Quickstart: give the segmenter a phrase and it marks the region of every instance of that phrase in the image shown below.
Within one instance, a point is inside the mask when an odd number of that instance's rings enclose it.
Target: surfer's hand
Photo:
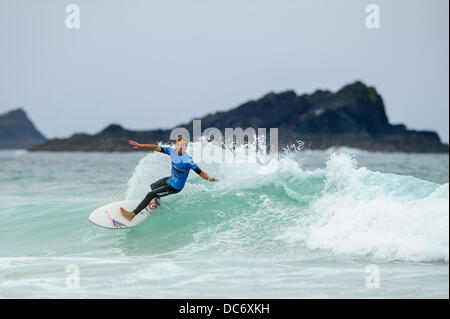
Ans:
[[[133,149],[139,149],[140,145],[140,144],[133,140],[129,140],[129,144],[133,146]]]
[[[212,182],[220,181],[218,179],[213,177],[209,177],[208,180]]]

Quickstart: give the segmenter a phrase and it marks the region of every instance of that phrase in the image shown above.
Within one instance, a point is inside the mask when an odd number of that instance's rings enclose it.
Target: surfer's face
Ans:
[[[177,143],[176,141],[175,147],[177,151],[178,154],[180,155],[184,154],[184,153],[186,150],[187,145],[186,144],[184,141],[178,141]]]

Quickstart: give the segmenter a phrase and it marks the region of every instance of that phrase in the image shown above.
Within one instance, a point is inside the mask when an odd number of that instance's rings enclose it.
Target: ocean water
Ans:
[[[161,208],[136,228],[125,230],[110,230],[97,227],[88,221],[88,215],[96,208],[113,201],[143,198],[154,180],[168,175],[170,166],[167,156],[157,153],[57,153],[14,151],[0,151],[0,298],[449,298],[449,156],[440,154],[372,153],[350,149],[332,149],[325,151],[304,151],[293,149],[264,165],[242,160],[243,153],[236,152],[234,161],[226,163],[214,162],[220,155],[204,156],[219,151],[212,145],[198,142],[192,145],[191,151],[201,168],[221,181],[217,183],[206,182],[192,172],[184,190],[178,194],[163,198]]]

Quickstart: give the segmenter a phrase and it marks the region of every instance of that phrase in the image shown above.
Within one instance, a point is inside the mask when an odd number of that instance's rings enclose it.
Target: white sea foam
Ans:
[[[332,154],[324,171],[326,186],[321,196],[310,203],[310,212],[307,217],[301,217],[296,226],[290,227],[277,238],[290,242],[302,242],[307,248],[328,250],[337,255],[370,256],[377,259],[421,261],[443,260],[448,262],[449,250],[449,184],[439,185],[409,177],[372,172],[364,168],[357,168],[354,160],[347,155],[339,155]]]
[[[327,252],[329,256],[391,260],[426,261],[443,260],[448,262],[449,250],[449,207],[448,184],[440,185],[413,177],[372,171],[364,167],[359,167],[352,155],[345,152],[331,153],[324,169],[302,170],[298,150],[289,151],[263,165],[256,162],[246,162],[248,154],[241,148],[234,152],[203,141],[190,144],[190,150],[203,170],[219,178],[221,183],[205,184],[195,174],[191,174],[187,189],[178,195],[191,198],[189,209],[195,211],[215,212],[220,217],[224,213],[216,209],[218,200],[226,204],[228,219],[200,227],[187,246],[198,251],[211,248],[224,252],[241,252],[263,247],[268,250],[271,242],[282,241],[289,245],[299,245],[307,249]],[[143,196],[147,191],[151,181],[167,175],[170,168],[168,159],[162,154],[152,153],[142,159],[129,182],[127,198]],[[187,216],[186,223],[196,223],[206,217],[200,214]],[[221,162],[222,157],[231,155],[237,158],[236,162]],[[214,161],[203,162],[205,152],[214,157]],[[250,199],[256,191],[264,200]],[[201,201],[194,199],[201,196]]]

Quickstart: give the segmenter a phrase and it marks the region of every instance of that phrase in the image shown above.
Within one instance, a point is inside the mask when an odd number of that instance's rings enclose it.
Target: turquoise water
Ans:
[[[91,224],[87,218],[92,210],[107,203],[123,199],[140,199],[148,192],[150,183],[168,174],[170,166],[166,155],[154,153],[30,153],[23,151],[0,151],[0,201],[2,205],[0,229],[0,297],[9,298],[276,298],[449,298],[449,160],[448,155],[430,154],[392,154],[372,153],[348,149],[323,151],[297,151],[285,153],[277,160],[265,165],[250,163],[211,163],[193,155],[205,171],[221,180],[210,184],[191,172],[186,188],[181,193],[162,199],[162,207],[137,228],[126,230],[106,230]],[[370,288],[367,282],[373,268],[379,269],[379,288]],[[75,266],[79,274],[79,288],[66,284]]]

